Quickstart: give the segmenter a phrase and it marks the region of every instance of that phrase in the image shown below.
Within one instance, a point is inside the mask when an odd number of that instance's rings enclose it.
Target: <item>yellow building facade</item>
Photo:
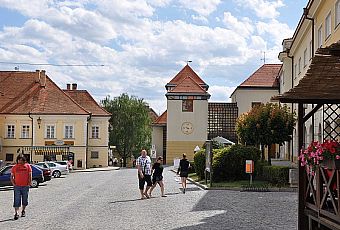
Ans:
[[[0,107],[0,158],[8,164],[13,163],[19,153],[23,153],[32,162],[37,162],[47,160],[72,160],[75,168],[103,167],[108,166],[108,121],[111,115],[100,107],[86,90],[78,90],[76,84],[72,84],[72,89],[68,83],[67,89],[62,90],[46,75],[44,71],[28,72],[9,72],[5,71],[0,73],[0,90],[1,94]]]

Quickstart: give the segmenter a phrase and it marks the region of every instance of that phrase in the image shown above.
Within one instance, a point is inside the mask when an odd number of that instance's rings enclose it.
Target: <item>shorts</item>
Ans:
[[[152,186],[151,175],[144,175],[144,176],[142,179],[138,173],[139,185],[139,189],[142,190],[144,189],[145,181],[147,184],[147,186]]]
[[[163,176],[161,175],[157,175],[159,176],[153,176],[152,181],[153,184],[157,184],[155,183],[159,182],[163,180]]]
[[[188,171],[181,171],[180,173],[180,177],[188,177]]]
[[[21,203],[23,206],[27,206],[28,204],[28,200],[29,186],[14,186],[14,202],[13,207],[17,208],[21,207]]]

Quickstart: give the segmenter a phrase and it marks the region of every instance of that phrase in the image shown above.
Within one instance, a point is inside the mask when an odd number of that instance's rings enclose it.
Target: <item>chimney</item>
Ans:
[[[42,87],[46,87],[46,71],[45,70],[41,70],[40,73],[40,84]]]
[[[35,81],[35,83],[39,83],[40,81],[40,70],[36,70]]]
[[[77,90],[77,84],[76,83],[72,83],[72,90]]]
[[[67,90],[71,90],[71,84],[67,84]]]

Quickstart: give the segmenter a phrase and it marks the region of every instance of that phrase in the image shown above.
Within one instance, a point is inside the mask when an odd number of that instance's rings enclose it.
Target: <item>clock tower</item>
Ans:
[[[170,82],[166,84],[167,109],[166,140],[166,163],[171,164],[175,158],[181,158],[183,153],[186,153],[189,160],[193,159],[195,146],[201,147],[207,139],[208,117],[208,100],[211,96],[207,91],[209,86],[195,73],[189,65],[186,65]]]

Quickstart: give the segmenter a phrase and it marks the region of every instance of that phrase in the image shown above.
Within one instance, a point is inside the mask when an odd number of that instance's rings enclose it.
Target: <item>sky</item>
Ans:
[[[67,83],[78,83],[78,89],[86,89],[99,102],[107,96],[116,97],[123,93],[143,99],[159,114],[166,110],[165,85],[190,61],[189,66],[209,85],[210,101],[221,102],[230,102],[230,95],[234,89],[260,67],[265,63],[280,63],[277,57],[282,48],[282,40],[292,36],[302,15],[302,10],[307,4],[308,0],[130,0],[0,0],[0,70],[9,70],[34,71],[38,69],[45,69],[48,76],[64,90]]]

